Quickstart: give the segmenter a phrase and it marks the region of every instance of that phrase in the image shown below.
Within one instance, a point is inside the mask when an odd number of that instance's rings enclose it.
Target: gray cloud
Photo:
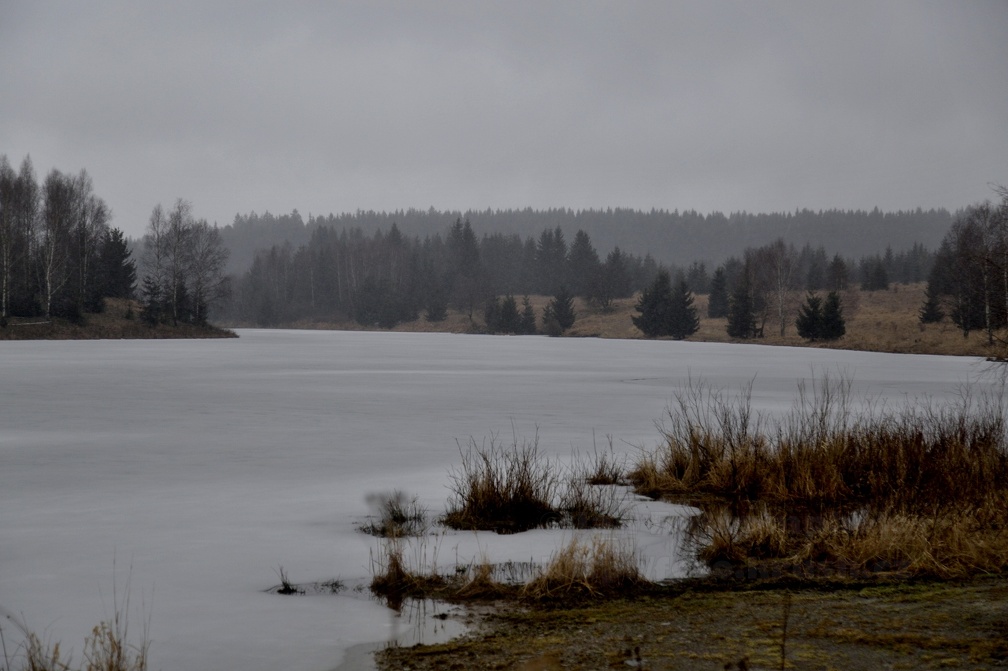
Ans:
[[[116,214],[115,223],[133,236],[141,233],[153,204],[186,197],[199,215],[224,225],[239,211],[325,213],[360,209],[619,206],[698,210],[957,207],[991,196],[988,182],[1008,183],[1008,91],[1002,82],[1008,67],[1008,6],[1001,2],[942,3],[908,2],[797,3],[523,2],[166,3],[25,1],[0,4],[0,150],[16,163],[29,152],[38,171],[87,169]]]

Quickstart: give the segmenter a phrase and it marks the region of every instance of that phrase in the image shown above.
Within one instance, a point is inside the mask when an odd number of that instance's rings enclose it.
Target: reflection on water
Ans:
[[[430,599],[409,598],[403,601],[398,611],[391,611],[391,639],[385,643],[385,647],[398,646],[428,645],[447,641],[463,634],[467,628],[462,621],[463,611],[461,607],[447,604]]]
[[[468,629],[464,621],[465,612],[462,607],[443,603],[430,599],[407,598],[400,603],[398,610],[389,607],[390,626],[388,638],[382,642],[357,645],[347,649],[345,658],[335,671],[375,671],[374,653],[388,647],[408,647],[416,645],[430,645],[445,642],[465,634]]]

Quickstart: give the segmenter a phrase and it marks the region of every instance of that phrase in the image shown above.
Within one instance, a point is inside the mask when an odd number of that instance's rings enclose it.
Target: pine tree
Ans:
[[[447,310],[448,306],[447,301],[444,296],[444,292],[434,292],[428,298],[426,312],[426,321],[434,323],[444,321],[447,317]]]
[[[724,318],[728,313],[728,307],[729,303],[727,285],[727,279],[725,271],[723,267],[718,267],[715,271],[711,281],[708,303],[708,317],[713,318]]]
[[[748,279],[743,272],[738,279],[738,285],[732,293],[729,303],[727,331],[729,337],[745,339],[752,338],[757,335],[756,319],[754,302]]]
[[[670,277],[668,271],[662,270],[658,274],[652,284],[643,290],[635,308],[639,315],[631,317],[633,323],[646,337],[659,337],[671,334],[671,306],[673,301]]]
[[[533,335],[536,333],[536,318],[535,313],[528,296],[523,296],[523,306],[520,321],[520,334]]]
[[[816,340],[821,337],[823,318],[822,299],[813,293],[809,293],[804,304],[799,310],[799,314],[795,323],[798,335],[808,340]]]
[[[521,327],[519,315],[516,302],[513,296],[508,294],[501,302],[498,314],[498,330],[503,333],[516,334],[520,332]]]
[[[497,333],[501,331],[501,325],[500,314],[501,310],[499,300],[495,297],[491,297],[487,302],[484,309],[484,320],[487,333]]]
[[[115,227],[106,231],[103,237],[98,262],[97,274],[100,296],[118,298],[132,298],[135,292],[137,275],[135,264],[122,231]]]
[[[544,309],[543,314],[544,328],[548,321],[553,323],[560,333],[564,332],[574,324],[576,318],[576,314],[573,307],[573,297],[564,286],[561,286],[558,292]]]
[[[684,339],[694,334],[699,329],[699,321],[694,303],[694,298],[685,280],[680,276],[672,293],[670,308],[670,328],[669,335],[678,340]]]
[[[919,319],[922,324],[937,323],[941,321],[945,316],[937,293],[929,282],[926,289],[925,300],[919,312]]]
[[[827,296],[822,311],[822,319],[820,324],[819,335],[822,340],[836,340],[846,334],[845,321],[843,317],[841,301],[839,294],[835,291],[831,291]]]
[[[163,320],[164,310],[164,302],[162,289],[155,279],[149,275],[143,279],[141,319],[150,326],[155,326]]]

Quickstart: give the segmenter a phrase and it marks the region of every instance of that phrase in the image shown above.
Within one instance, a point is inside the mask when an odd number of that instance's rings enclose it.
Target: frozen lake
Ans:
[[[14,613],[40,634],[73,649],[79,663],[84,636],[112,610],[113,562],[121,589],[132,566],[133,625],[139,633],[140,605],[150,614],[151,669],[271,670],[323,671],[338,667],[350,646],[387,640],[406,626],[382,605],[351,589],[337,596],[285,597],[267,593],[281,565],[295,583],[340,578],[351,587],[367,583],[375,540],[353,530],[367,512],[366,496],[398,488],[417,495],[436,513],[444,508],[448,469],[459,461],[457,441],[499,435],[539,439],[542,450],[563,457],[605,446],[609,434],[618,450],[630,452],[659,440],[654,424],[689,377],[732,390],[753,379],[753,406],[768,411],[790,408],[799,380],[839,372],[853,379],[854,392],[897,402],[924,396],[954,398],[963,384],[982,379],[985,364],[977,359],[697,343],[418,334],[244,330],[238,340],[179,341],[0,342],[0,613]],[[460,534],[441,539],[440,564],[477,558],[544,559],[558,542],[556,532],[506,537]],[[677,564],[659,537],[650,549],[655,577]],[[21,637],[8,620],[0,620],[8,648]]]

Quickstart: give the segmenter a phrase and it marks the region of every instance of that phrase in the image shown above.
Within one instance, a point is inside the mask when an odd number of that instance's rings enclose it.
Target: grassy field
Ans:
[[[779,322],[775,324],[772,317],[766,323],[763,337],[749,342],[771,345],[811,346],[882,352],[986,356],[997,355],[1003,348],[996,345],[988,347],[984,334],[975,331],[965,338],[960,331],[947,317],[939,324],[921,325],[917,312],[924,301],[925,284],[892,285],[888,291],[866,292],[854,289],[842,295],[847,334],[836,342],[811,344],[797,335],[794,325],[798,305],[805,299],[803,294],[794,294],[784,337],[780,336]],[[614,311],[607,314],[591,308],[581,302],[577,303],[578,320],[568,333],[574,336],[594,336],[612,338],[638,338],[642,335],[631,322],[636,302],[634,298],[618,302]],[[706,318],[707,295],[698,295],[694,302],[701,317],[699,330],[690,340],[713,342],[734,342],[726,333],[726,320]],[[540,298],[538,304],[545,304],[545,299]]]
[[[139,306],[136,302],[119,299],[107,299],[105,312],[94,314],[86,314],[80,324],[57,318],[11,318],[6,326],[0,328],[0,340],[145,339],[206,338],[236,337],[232,331],[212,326],[181,324],[175,326],[163,324],[153,327],[143,322],[139,317]]]
[[[925,283],[895,284],[887,291],[863,292],[857,289],[845,292],[842,297],[847,334],[833,343],[809,343],[797,335],[794,325],[799,306],[804,300],[804,292],[796,292],[791,296],[784,337],[780,335],[780,325],[769,318],[765,326],[765,337],[748,341],[756,344],[819,347],[883,352],[983,356],[1002,356],[1005,350],[1005,344],[987,345],[985,334],[977,331],[965,336],[947,317],[939,324],[921,325],[917,314],[924,300]],[[592,337],[634,339],[644,337],[631,321],[637,301],[636,297],[615,301],[611,311],[602,311],[579,299],[575,300],[576,322],[566,335],[572,337]],[[403,332],[430,332],[479,333],[485,329],[480,310],[472,318],[451,309],[445,321],[434,323],[421,319],[399,325],[392,330]],[[708,295],[698,295],[694,298],[700,319],[700,329],[690,340],[712,342],[740,342],[727,336],[725,319],[706,318]],[[352,322],[302,322],[292,325],[298,328],[366,330]],[[538,316],[550,298],[544,296],[531,296],[530,300]]]

